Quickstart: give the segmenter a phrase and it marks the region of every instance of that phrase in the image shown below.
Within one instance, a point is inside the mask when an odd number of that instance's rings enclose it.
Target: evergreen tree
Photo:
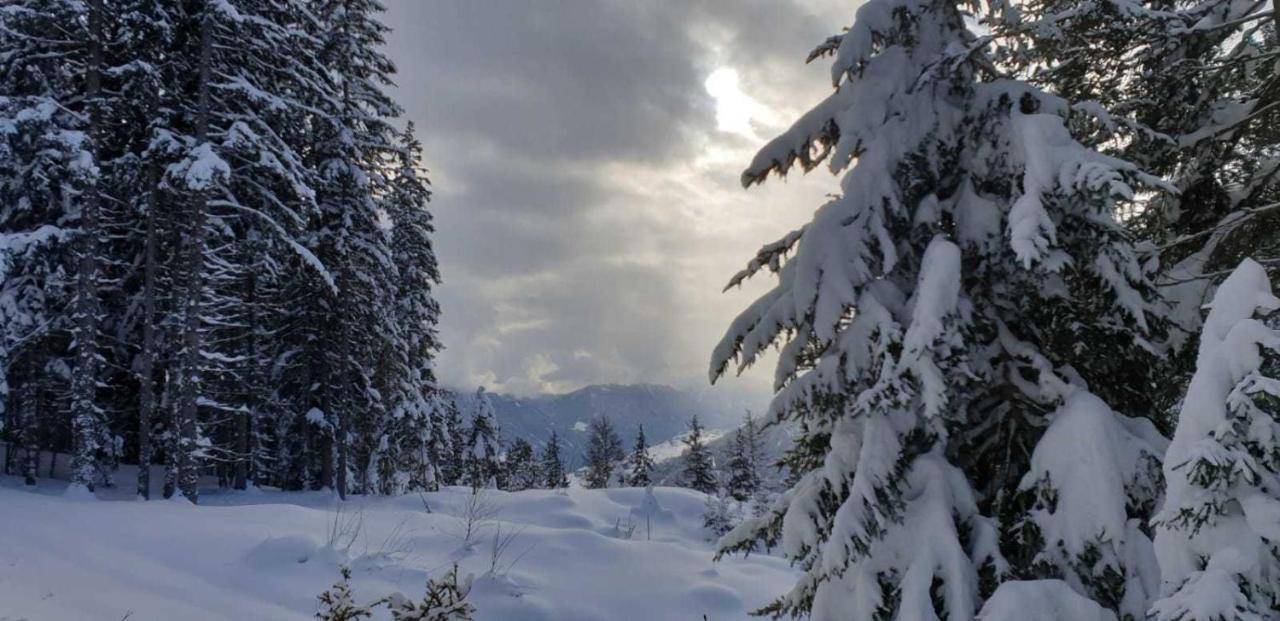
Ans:
[[[1089,533],[1048,533],[1044,541],[1019,540],[1013,529],[1031,508],[1016,499],[1034,453],[1059,454],[1059,434],[1043,434],[1049,414],[1085,386],[1109,407],[1097,424],[1112,429],[1126,425],[1109,408],[1144,414],[1155,411],[1146,388],[1158,377],[1159,359],[1150,343],[1166,337],[1168,321],[1150,280],[1152,265],[1142,262],[1115,213],[1141,189],[1164,186],[1133,165],[1080,144],[1067,129],[1068,102],[1000,72],[996,63],[1004,38],[974,34],[969,6],[942,0],[873,0],[860,7],[851,30],[828,40],[811,56],[833,55],[834,93],[761,151],[743,175],[744,185],[826,160],[831,171],[844,174],[839,193],[816,211],[811,222],[761,250],[731,285],[767,268],[778,283],[736,319],[712,356],[711,378],[748,366],[776,342],[781,349],[769,422],[795,421],[802,434],[784,460],[797,482],[763,517],[746,520],[723,540],[723,552],[778,544],[807,574],[765,612],[829,619],[971,617],[1001,579],[1039,574],[1042,547],[1067,548],[1063,565],[1087,564]],[[1106,533],[1105,569],[1122,585],[1150,584],[1149,566],[1139,561],[1151,545],[1139,528]],[[1117,522],[1142,518],[1141,495],[1115,484],[1092,507],[1127,510]],[[1101,446],[1106,463],[1127,463],[1128,449],[1117,442]],[[1093,471],[1077,462],[1050,476],[1086,479]],[[1103,604],[1141,600],[1147,593],[1126,593]]]
[[[1079,106],[1084,116],[1091,116],[1096,141],[1149,171],[1169,178],[1179,192],[1155,195],[1130,225],[1159,244],[1157,251],[1167,268],[1184,277],[1227,270],[1252,250],[1271,260],[1280,248],[1262,232],[1275,223],[1273,211],[1259,208],[1274,203],[1280,185],[1274,160],[1280,135],[1272,126],[1273,105],[1280,97],[1280,78],[1273,63],[1255,61],[1277,53],[1279,21],[1266,5],[1215,0],[1193,3],[1081,4],[1054,0],[1032,3],[1017,13],[1009,13],[998,27],[1019,33],[1026,41],[1009,58],[1020,62],[1031,78],[1088,105]],[[1187,319],[1199,320],[1197,299]]]
[[[301,5],[244,0],[236,3],[203,3],[182,18],[175,55],[195,61],[186,66],[176,85],[183,122],[163,135],[154,148],[172,154],[176,161],[167,167],[162,181],[168,199],[182,206],[181,244],[177,251],[175,304],[174,403],[178,486],[188,499],[197,501],[200,473],[210,460],[244,460],[250,457],[237,450],[228,454],[204,448],[215,443],[242,447],[254,424],[244,400],[261,398],[244,394],[245,370],[239,363],[253,333],[243,317],[259,305],[250,300],[246,274],[253,268],[246,240],[260,239],[284,261],[297,260],[300,274],[317,277],[329,288],[333,277],[303,245],[303,223],[315,213],[314,188],[317,177],[302,155],[305,128],[297,123],[314,109],[313,100],[331,91],[315,39],[296,26],[309,18]],[[332,476],[320,478],[323,485],[334,485]]]
[[[320,605],[315,617],[324,621],[353,621],[364,618],[371,618],[373,614],[370,606],[363,606],[355,603],[350,584],[351,572],[349,568],[341,567],[341,579],[318,597]]]
[[[621,441],[608,417],[598,416],[593,418],[588,427],[588,440],[587,471],[585,477],[585,483],[588,488],[596,489],[607,488],[616,465],[626,457]]]
[[[1019,485],[1020,497],[1029,507],[1012,528],[1016,546],[1008,551],[1025,564],[1025,577],[1062,579],[1074,590],[1108,609],[1120,612],[1120,619],[1142,620],[1159,587],[1159,571],[1149,563],[1152,551],[1146,523],[1163,489],[1160,460],[1169,443],[1149,420],[1125,417],[1114,412],[1104,401],[1081,387],[1074,389],[1051,416],[1051,422],[1031,455],[1030,466]]]
[[[732,506],[729,498],[717,491],[710,494],[706,497],[703,518],[703,526],[711,535],[713,542],[732,530],[734,524]]]
[[[105,67],[102,1],[37,0],[5,12],[0,47],[6,53],[0,83],[6,96],[6,199],[11,201],[3,230],[22,248],[38,243],[36,258],[11,267],[20,284],[23,271],[57,269],[49,291],[9,312],[10,331],[23,331],[21,324],[66,306],[68,317],[41,328],[53,337],[32,345],[48,351],[38,358],[56,357],[69,362],[67,393],[72,447],[72,485],[92,491],[100,476],[111,445],[106,418],[96,396],[99,379],[98,281],[101,259],[99,214],[101,171],[98,150],[102,76]],[[50,244],[54,230],[54,226],[66,236],[64,243]]]
[[[150,0],[14,0],[0,14],[0,156],[0,230],[5,242],[0,260],[1,440],[18,445],[24,473],[34,483],[36,450],[73,453],[78,486],[107,483],[121,458],[149,464],[161,453],[166,461],[166,491],[197,500],[201,475],[216,474],[221,484],[241,489],[259,481],[290,489],[331,487],[339,491],[386,492],[433,485],[431,395],[436,389],[431,366],[438,344],[433,286],[438,283],[427,190],[412,129],[397,133],[391,123],[400,111],[386,95],[392,68],[379,51],[385,31],[376,2],[241,0],[179,3]],[[139,468],[138,493],[146,497],[152,488],[148,467]],[[15,467],[15,452],[6,451],[5,471]]]
[[[541,470],[544,476],[543,486],[549,489],[556,489],[568,487],[569,483],[566,471],[560,455],[560,441],[557,433],[553,431],[545,447],[541,457]]]
[[[506,458],[506,489],[510,491],[518,491],[543,487],[544,476],[532,444],[520,437],[513,442]]]
[[[1274,120],[1280,93],[1280,76],[1274,63],[1258,61],[1280,53],[1280,23],[1267,4],[1213,0],[1191,3],[1079,3],[1062,0],[1039,0],[1008,11],[990,25],[1016,42],[1006,46],[1000,58],[1029,79],[1072,100],[1071,125],[1081,140],[1168,180],[1177,191],[1140,195],[1124,218],[1124,226],[1146,242],[1135,247],[1142,262],[1159,266],[1159,282],[1178,328],[1152,344],[1164,351],[1170,362],[1155,369],[1163,376],[1150,383],[1151,371],[1136,372],[1120,358],[1112,361],[1113,386],[1128,386],[1135,402],[1131,407],[1106,396],[1107,402],[1125,412],[1159,410],[1171,413],[1195,366],[1194,342],[1212,285],[1247,255],[1274,262],[1280,247],[1268,232],[1276,227],[1280,212],[1271,207],[1280,198],[1279,135]]]
[[[476,392],[467,443],[467,483],[476,489],[490,487],[502,488],[506,474],[502,472],[501,449],[498,439],[498,425],[494,408],[483,387],[479,387]]]
[[[456,394],[449,392],[441,394],[444,423],[444,429],[448,436],[448,444],[446,456],[441,465],[444,481],[450,485],[460,485],[465,484],[469,445],[468,430],[463,418]]]
[[[650,455],[644,433],[643,425],[639,425],[636,441],[630,457],[629,467],[624,479],[624,484],[629,487],[647,487],[652,484],[651,475],[654,465],[653,461]]]
[[[761,483],[759,464],[761,448],[759,434],[754,418],[748,412],[742,426],[735,430],[726,466],[728,471],[728,479],[725,484],[727,494],[736,501],[744,502],[754,497],[760,489]]]
[[[413,423],[400,442],[410,444],[403,451],[413,455],[402,467],[418,473],[412,486],[421,489],[438,486],[439,462],[447,437],[439,427],[441,423],[435,374],[433,368],[435,355],[441,348],[436,331],[440,310],[433,293],[434,286],[439,283],[439,273],[430,237],[433,232],[430,212],[425,208],[430,195],[420,166],[421,146],[414,134],[413,124],[409,123],[405,130],[395,137],[395,170],[388,180],[388,192],[381,202],[392,224],[391,250],[397,278],[394,309],[384,309],[383,313],[394,311],[394,348],[385,359],[389,362],[378,384],[385,387],[393,418],[400,412],[408,412]]]
[[[314,102],[322,110],[307,159],[317,172],[314,185],[317,213],[309,230],[309,244],[322,264],[329,266],[335,285],[312,298],[320,323],[314,324],[324,348],[314,354],[325,358],[323,366],[329,374],[320,405],[335,433],[336,487],[340,495],[348,491],[348,472],[360,472],[369,458],[387,418],[405,403],[420,398],[430,379],[417,377],[419,369],[405,368],[419,363],[401,342],[396,301],[401,279],[384,218],[391,214],[393,231],[401,223],[407,232],[418,224],[404,218],[421,207],[421,188],[408,189],[413,180],[402,180],[386,202],[390,181],[385,173],[400,139],[388,120],[401,112],[384,89],[395,69],[380,49],[387,27],[374,19],[383,8],[374,0],[314,0],[309,6],[320,47],[317,56],[332,83]],[[415,162],[397,163],[398,175],[411,174]],[[413,158],[413,145],[406,145],[402,158]],[[356,481],[354,487],[362,492],[369,482]]]
[[[58,371],[69,368],[70,358],[65,319],[60,312],[72,288],[66,267],[76,229],[64,223],[62,194],[72,191],[68,186],[88,173],[76,165],[92,157],[83,147],[83,134],[51,97],[0,99],[0,124],[12,130],[0,133],[0,200],[5,207],[0,213],[4,249],[0,253],[3,342],[0,352],[4,365],[4,433],[12,446],[21,444],[25,453],[23,472],[28,484],[35,485],[35,455],[41,448],[53,446],[63,421],[51,415],[51,410],[65,410],[66,374]],[[85,456],[96,456],[96,452],[87,450]],[[5,454],[12,460],[12,447]],[[90,448],[83,442],[75,446]]]
[[[682,441],[685,446],[685,450],[682,457],[684,466],[683,473],[683,479],[684,485],[692,489],[708,494],[715,494],[720,486],[716,477],[714,459],[703,438],[703,429],[696,415],[690,420],[689,427],[690,431]]]
[[[431,442],[436,441],[433,422],[435,401],[429,392],[414,399],[402,402],[391,413],[385,422],[387,426],[368,464],[370,471],[363,476],[368,492],[392,495],[401,494],[407,491],[435,491],[439,485],[439,475]]]
[[[449,426],[450,407],[455,413],[457,408],[453,401],[452,393],[436,388],[430,395],[430,429],[426,447],[429,463],[432,470],[436,486],[454,484],[456,475],[452,465],[453,453],[452,441]]]
[[[1263,266],[1248,258],[1217,288],[1201,336],[1195,374],[1184,397],[1174,437],[1163,467],[1168,486],[1163,506],[1156,518],[1156,553],[1164,583],[1163,596],[1151,609],[1156,621],[1275,620],[1280,610],[1280,529],[1275,518],[1280,515],[1280,490],[1273,484],[1280,479],[1280,394],[1280,326],[1276,313],[1280,307]]]

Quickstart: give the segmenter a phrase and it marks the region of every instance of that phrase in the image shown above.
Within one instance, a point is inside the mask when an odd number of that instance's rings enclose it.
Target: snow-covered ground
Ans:
[[[142,621],[311,619],[316,609],[316,596],[338,578],[340,565],[350,565],[358,601],[371,601],[395,591],[420,597],[426,577],[444,574],[454,562],[476,577],[471,599],[481,621],[593,621],[738,620],[788,588],[797,576],[784,560],[763,555],[714,562],[701,525],[704,496],[685,489],[659,488],[653,493],[659,507],[644,517],[645,491],[640,489],[483,492],[476,511],[469,488],[451,488],[422,497],[358,498],[341,503],[328,493],[222,492],[205,494],[199,507],[182,501],[135,501],[104,493],[105,500],[67,498],[61,484],[47,481],[31,491],[18,478],[0,477],[0,620],[56,621],[89,619]],[[492,544],[499,533],[502,539],[514,535],[492,573]],[[480,515],[471,545],[464,543],[467,514]]]

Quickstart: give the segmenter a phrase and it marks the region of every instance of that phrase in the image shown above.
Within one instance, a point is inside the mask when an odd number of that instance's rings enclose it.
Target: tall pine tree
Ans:
[[[568,487],[569,483],[567,473],[560,454],[560,442],[558,434],[553,431],[543,451],[541,458],[541,469],[544,476],[544,486],[549,489],[556,489]]]
[[[495,410],[484,388],[480,386],[475,395],[470,427],[468,431],[466,461],[467,483],[476,489],[483,488],[499,488],[503,486],[505,475],[502,471],[501,456],[502,451],[498,437],[499,431]]]
[[[761,485],[760,465],[759,463],[761,450],[759,432],[754,418],[749,412],[744,419],[743,425],[735,430],[730,447],[730,454],[726,464],[728,474],[725,486],[727,494],[735,500],[742,502],[750,499],[757,494]]]
[[[588,438],[587,471],[583,482],[589,488],[596,489],[608,487],[615,466],[626,457],[620,439],[610,420],[604,416],[596,416],[588,425]]]
[[[689,431],[682,441],[685,447],[682,457],[683,463],[683,482],[685,486],[704,493],[713,495],[717,493],[719,488],[719,482],[715,470],[714,457],[707,446],[703,434],[704,430],[696,415],[691,418],[689,425]]]
[[[643,425],[639,425],[636,440],[629,461],[627,470],[624,474],[624,485],[631,487],[647,487],[652,484],[651,475],[654,465],[645,436]]]

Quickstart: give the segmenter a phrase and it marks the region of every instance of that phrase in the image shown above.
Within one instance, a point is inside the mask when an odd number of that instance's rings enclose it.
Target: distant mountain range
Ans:
[[[625,449],[630,450],[638,427],[643,424],[649,445],[659,445],[685,432],[690,418],[696,414],[704,426],[713,431],[738,427],[748,407],[757,413],[767,404],[713,390],[683,390],[664,385],[646,384],[624,385],[609,384],[588,386],[570,393],[520,397],[488,393],[497,413],[502,439],[509,441],[515,438],[524,438],[541,447],[555,430],[562,438],[568,458],[574,468],[583,464],[586,446],[586,426],[594,416],[608,417],[622,438]],[[469,415],[473,408],[475,391],[458,390],[458,401],[464,415]]]

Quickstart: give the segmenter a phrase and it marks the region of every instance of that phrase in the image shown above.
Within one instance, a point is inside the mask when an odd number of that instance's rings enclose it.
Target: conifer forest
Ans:
[[[1280,621],[1280,15],[1272,0],[716,0],[634,3],[608,0],[0,0],[0,620],[728,621],[753,618],[872,621]]]

